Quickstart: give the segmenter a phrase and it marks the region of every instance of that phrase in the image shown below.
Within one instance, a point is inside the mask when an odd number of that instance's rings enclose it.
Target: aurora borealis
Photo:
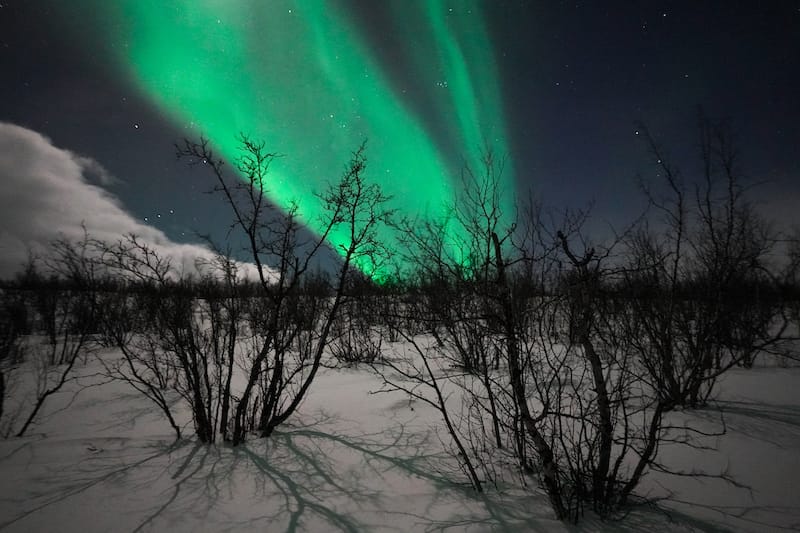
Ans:
[[[463,4],[457,13],[442,0],[391,4],[392,24],[399,28],[413,28],[419,38],[402,51],[410,76],[431,88],[426,108],[430,116],[404,96],[404,88],[394,81],[382,59],[372,51],[366,32],[342,5],[321,0],[263,2],[259,1],[181,0],[165,8],[159,0],[132,0],[114,2],[100,1],[92,4],[101,44],[118,43],[106,49],[110,59],[170,120],[190,125],[193,134],[207,136],[228,161],[236,161],[239,133],[264,141],[268,150],[283,154],[270,168],[269,196],[284,209],[296,201],[302,221],[313,231],[320,231],[321,207],[318,196],[328,183],[336,181],[350,153],[367,139],[368,179],[378,181],[401,217],[444,219],[459,187],[464,163],[480,174],[480,153],[487,146],[504,155],[508,151],[499,85],[491,44],[476,1]],[[513,177],[508,169],[501,184],[505,213],[512,213]],[[347,242],[346,231],[330,236],[334,249]],[[452,239],[459,240],[459,228],[449,223]]]
[[[713,117],[729,118],[741,144],[744,171],[761,186],[753,194],[779,224],[795,225],[800,186],[796,139],[800,137],[800,55],[796,54],[800,12],[793,3],[657,0],[644,3],[522,0],[155,0],[1,0],[0,15],[0,122],[26,129],[32,146],[0,154],[7,169],[40,169],[43,164],[25,158],[43,143],[92,163],[83,177],[90,198],[98,187],[131,219],[157,230],[179,245],[203,244],[198,233],[224,244],[231,215],[217,196],[208,194],[210,176],[175,159],[174,142],[206,135],[229,164],[236,153],[239,132],[264,141],[267,150],[284,155],[271,167],[273,199],[279,205],[296,198],[311,229],[321,213],[314,192],[339,179],[352,152],[366,139],[367,179],[379,182],[391,196],[400,216],[445,217],[447,204],[463,190],[459,175],[465,163],[480,168],[476,160],[485,145],[508,159],[503,177],[504,208],[530,193],[555,214],[592,206],[587,229],[597,243],[637,218],[645,206],[635,178],[657,179],[635,125],[641,120],[660,138],[690,182],[697,179],[695,132],[697,105]],[[33,237],[21,229],[38,227],[36,241],[45,243],[67,229],[80,232],[80,221],[95,212],[36,211],[36,224],[16,216],[62,200],[54,188],[12,192],[12,209],[0,210],[0,252],[22,258]],[[9,178],[7,183],[51,183],[45,180]],[[451,225],[451,241],[463,236]]]

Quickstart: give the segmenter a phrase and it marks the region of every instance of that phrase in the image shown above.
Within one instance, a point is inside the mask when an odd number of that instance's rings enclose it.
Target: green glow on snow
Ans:
[[[507,152],[501,102],[490,43],[476,0],[457,2],[459,15],[452,15],[443,1],[425,0],[392,3],[395,23],[411,29],[409,46],[415,72],[435,93],[437,117],[420,117],[389,78],[342,5],[322,0],[175,0],[166,3],[159,0],[85,0],[93,10],[93,16],[114,59],[140,90],[174,121],[188,128],[192,136],[206,135],[226,159],[233,162],[238,153],[240,132],[265,142],[268,150],[285,155],[272,164],[269,198],[284,209],[296,201],[302,221],[315,232],[321,229],[322,206],[315,195],[339,179],[349,155],[367,138],[367,178],[379,182],[401,216],[444,219],[456,191],[461,187],[460,174],[464,161],[480,171],[477,153],[488,143],[501,153]],[[513,177],[506,174],[503,185],[504,213],[512,214]],[[445,138],[425,126],[425,119],[445,122]],[[343,230],[329,237],[335,249],[349,240]],[[451,224],[448,230],[453,243],[465,236],[463,230]],[[395,240],[388,229],[380,238],[391,244]]]

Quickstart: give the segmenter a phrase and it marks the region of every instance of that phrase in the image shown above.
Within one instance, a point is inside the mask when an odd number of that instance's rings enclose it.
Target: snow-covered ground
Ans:
[[[725,472],[743,488],[715,479],[696,477],[681,477],[652,474],[640,490],[651,489],[653,494],[673,492],[671,500],[662,505],[673,510],[673,518],[701,530],[770,531],[800,531],[800,369],[769,366],[749,370],[733,369],[724,376],[710,408],[694,412],[674,413],[670,420],[671,425],[685,424],[710,433],[726,430],[723,436],[696,439],[696,444],[713,448],[708,450],[692,449],[682,445],[664,445],[659,454],[660,461],[671,468],[685,471],[702,470],[710,475]]]
[[[732,371],[722,380],[715,404],[724,411],[725,436],[696,436],[694,443],[712,450],[665,444],[659,457],[668,468],[717,474],[725,471],[747,488],[736,487],[718,479],[650,473],[638,491],[653,497],[671,495],[657,507],[636,507],[623,521],[603,522],[588,516],[577,527],[555,521],[545,496],[535,489],[524,490],[507,475],[499,488],[489,487],[486,495],[475,494],[442,443],[448,441],[437,411],[398,393],[375,394],[382,382],[368,369],[323,369],[298,415],[266,442],[255,438],[240,448],[201,446],[190,440],[175,443],[169,426],[155,407],[121,382],[101,383],[90,376],[54,397],[29,437],[0,441],[0,531],[82,532],[119,531],[523,531],[780,531],[800,528],[800,369],[771,367]],[[696,412],[673,413],[670,424],[687,424],[713,434],[724,426],[718,410],[711,408]],[[88,376],[98,370],[91,363],[78,370]],[[75,395],[78,387],[95,382]]]

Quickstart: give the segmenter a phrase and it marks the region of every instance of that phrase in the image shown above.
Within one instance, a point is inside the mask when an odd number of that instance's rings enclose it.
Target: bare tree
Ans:
[[[194,162],[201,161],[212,171],[217,188],[233,211],[233,227],[238,228],[244,236],[248,255],[256,266],[260,287],[258,298],[260,318],[252,323],[255,342],[250,345],[251,354],[245,368],[245,386],[234,409],[232,439],[235,445],[243,441],[249,431],[257,430],[261,436],[269,436],[275,428],[289,418],[304,398],[319,369],[335,318],[346,296],[347,283],[356,265],[362,268],[377,267],[384,252],[377,236],[378,229],[387,222],[392,213],[386,206],[388,199],[376,184],[369,183],[364,176],[366,165],[363,146],[355,152],[341,179],[320,196],[326,210],[320,225],[323,229],[315,239],[301,247],[300,240],[299,207],[293,206],[284,214],[278,213],[267,201],[269,167],[277,156],[265,151],[263,144],[241,136],[242,154],[236,164],[240,178],[227,176],[222,160],[216,158],[207,141],[194,142],[186,141],[178,149],[178,155]],[[308,278],[312,261],[330,235],[337,230],[347,238],[337,249],[341,258],[341,264],[330,288],[331,297],[317,301],[313,330],[304,329],[307,319],[298,321],[292,310]]]
[[[654,224],[645,226],[629,240],[629,262],[625,284],[633,292],[630,325],[641,340],[636,348],[652,382],[668,405],[700,406],[711,393],[716,379],[734,365],[751,366],[756,353],[780,342],[788,325],[774,292],[775,280],[766,261],[776,241],[773,231],[747,200],[747,193],[738,164],[738,155],[728,124],[710,120],[701,114],[699,120],[701,172],[692,194],[679,169],[670,163],[667,155],[644,126],[640,127],[665,186],[660,193],[653,185],[643,183],[643,189],[657,217]]]
[[[98,346],[95,341],[98,312],[98,296],[102,272],[91,252],[91,239],[85,231],[83,238],[74,242],[64,237],[52,242],[47,256],[42,259],[43,268],[49,273],[48,279],[38,273],[36,266],[28,273],[26,290],[32,295],[40,326],[44,331],[47,342],[42,350],[29,354],[36,383],[35,397],[31,408],[16,435],[23,436],[35,421],[42,408],[50,397],[59,392],[72,377],[73,371],[81,356],[85,357]]]
[[[402,332],[408,340],[423,332],[438,340],[436,351],[416,349],[416,357],[405,361],[389,375],[379,367],[389,388],[423,396],[442,413],[460,460],[476,488],[497,472],[492,449],[515,456],[523,475],[535,474],[559,520],[578,520],[587,505],[601,516],[611,516],[626,505],[643,476],[654,463],[662,433],[663,406],[642,381],[616,312],[604,291],[622,272],[609,255],[616,244],[600,249],[585,244],[581,228],[587,217],[585,212],[569,213],[561,220],[547,219],[534,202],[509,224],[500,207],[497,174],[490,169],[468,185],[451,210],[451,219],[406,225],[402,235],[417,262],[417,284],[405,312],[420,315],[421,330]],[[439,391],[454,384],[462,388],[462,415],[454,415],[445,401],[435,401]],[[455,243],[447,241],[448,224],[457,223],[467,238]],[[431,371],[449,351],[457,369]],[[404,376],[406,385],[398,384],[397,375]],[[581,251],[575,251],[576,241],[585,245]],[[484,479],[476,474],[482,468]]]

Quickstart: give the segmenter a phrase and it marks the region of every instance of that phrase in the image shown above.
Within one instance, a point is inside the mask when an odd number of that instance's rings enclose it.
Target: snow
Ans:
[[[100,365],[91,361],[78,371],[86,376],[55,397],[29,437],[0,440],[0,530],[11,532],[34,531],[88,532],[115,531],[483,531],[709,531],[783,531],[800,526],[800,369],[772,366],[731,372],[722,379],[715,403],[724,413],[724,436],[695,436],[694,444],[715,449],[700,449],[674,444],[663,445],[659,457],[668,468],[717,474],[726,470],[748,491],[715,478],[677,476],[653,472],[646,477],[639,492],[655,497],[672,495],[658,505],[637,507],[622,521],[602,522],[588,515],[576,526],[555,521],[546,498],[539,490],[520,487],[519,477],[505,476],[499,488],[489,486],[486,495],[476,494],[445,447],[447,441],[438,412],[399,393],[375,394],[382,380],[367,368],[323,368],[297,416],[268,440],[253,439],[241,447],[197,445],[192,439],[175,442],[168,424],[155,407],[124,384],[93,378]],[[711,434],[723,428],[718,408],[673,413],[670,424],[688,424]],[[117,357],[114,352],[104,352],[101,357]]]
[[[715,448],[710,450],[698,450],[676,445],[664,447],[661,451],[660,460],[674,468],[686,470],[701,468],[708,473],[728,472],[735,481],[747,488],[738,488],[717,479],[697,479],[653,474],[649,482],[652,489],[658,483],[674,492],[673,502],[666,502],[664,506],[707,523],[733,530],[756,531],[800,530],[800,391],[800,369],[771,368],[733,369],[724,375],[713,408],[691,413],[678,413],[673,418],[683,417],[695,427],[710,431],[726,429],[724,436],[701,439],[698,443]]]

